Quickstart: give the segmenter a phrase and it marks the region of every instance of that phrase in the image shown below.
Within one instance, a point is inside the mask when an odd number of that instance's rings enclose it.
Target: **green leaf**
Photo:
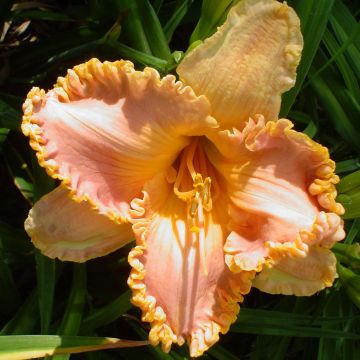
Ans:
[[[19,130],[20,128],[21,118],[21,114],[9,105],[4,101],[0,99],[0,128],[5,128],[15,130]]]
[[[163,1],[165,0],[154,0],[153,3],[153,5],[152,5],[154,9],[154,11],[158,14],[160,10],[163,5]]]
[[[339,193],[337,200],[342,203],[345,208],[345,213],[342,218],[348,219],[352,219],[360,216],[360,170],[353,173],[346,176],[342,178],[340,182],[337,186],[337,189]]]
[[[339,174],[346,173],[352,171],[358,170],[360,167],[360,159],[358,158],[354,158],[356,159],[351,159],[340,161],[336,163],[336,173]]]
[[[207,352],[213,357],[218,360],[238,360],[239,358],[235,356],[229,351],[225,348],[219,345],[214,345],[216,346],[211,347]]]
[[[6,316],[10,314],[15,312],[20,304],[20,295],[18,290],[15,284],[12,273],[10,267],[6,263],[2,253],[1,246],[1,237],[0,240],[0,313]]]
[[[86,297],[86,264],[73,264],[73,280],[68,302],[66,310],[60,326],[58,330],[58,334],[65,335],[77,335],[79,331],[83,315],[83,313]]]
[[[48,175],[43,167],[40,166],[34,154],[33,152],[31,157],[32,163],[31,162],[32,168],[32,173],[34,178],[33,183],[34,183],[33,188],[33,193],[34,201],[38,201],[42,196],[48,193],[55,188],[55,180]]]
[[[297,72],[297,79],[294,87],[283,95],[282,100],[281,117],[286,117],[290,110],[298,94],[307,75],[324,33],[328,20],[330,16],[334,0],[299,0],[295,2],[294,8],[300,18],[302,32],[304,39],[304,47],[301,60]]]
[[[148,55],[153,55],[151,49],[150,45],[148,41],[144,27],[140,13],[137,2],[135,0],[129,9],[126,17],[123,23],[123,32],[129,40],[131,47],[139,51]]]
[[[15,11],[12,15],[12,19],[15,21],[39,20],[50,21],[58,21],[65,22],[74,21],[74,19],[73,19],[64,13],[59,12],[55,12],[47,10],[28,10],[24,11]]]
[[[85,26],[83,26],[78,28],[51,33],[48,37],[43,37],[38,41],[25,44],[12,52],[10,59],[13,69],[13,76],[8,78],[8,82],[12,82],[17,73],[20,73],[22,77],[25,71],[26,76],[34,75],[34,69],[38,70],[40,66],[50,58],[58,53],[86,43],[92,41],[99,39],[101,36],[91,29]],[[57,67],[56,71],[59,76],[59,70]],[[48,71],[51,69],[47,68],[44,70]],[[27,66],[32,63],[31,67]]]
[[[354,16],[344,4],[342,1],[336,1],[334,5],[332,15],[330,19],[331,26],[340,44],[347,45],[345,53],[346,57],[350,60],[352,69],[356,74],[358,79],[360,79],[360,66],[359,62],[360,54],[360,37],[356,35],[357,29],[359,24]]]
[[[110,303],[104,307],[93,311],[92,314],[85,318],[82,324],[82,333],[91,333],[95,329],[101,327],[110,323],[117,319],[131,308],[130,298],[131,292],[127,291]]]
[[[344,207],[345,209],[345,213],[346,214],[342,215],[343,219],[354,219],[360,217],[360,192],[359,192],[355,194],[341,194],[337,197],[337,201],[341,203]]]
[[[165,60],[169,60],[171,57],[171,52],[168,46],[167,40],[159,20],[153,8],[148,0],[135,0],[134,3],[135,5],[135,2],[138,8],[138,13],[143,24],[148,43],[150,47],[152,55]]]
[[[21,151],[9,141],[4,145],[4,149],[3,154],[8,170],[12,177],[15,185],[26,200],[31,204],[33,203],[34,199],[33,177],[27,160]]]
[[[338,97],[338,90],[341,89],[341,85],[334,79],[329,79],[325,80],[322,76],[318,76],[311,80],[311,85],[315,91],[325,110],[328,116],[332,121],[336,130],[342,137],[346,141],[356,149],[360,150],[360,144],[358,140],[359,136],[357,130],[348,116],[347,111],[345,110]],[[339,89],[335,89],[338,85]],[[328,84],[332,82],[332,85]]]
[[[317,355],[317,360],[322,360],[343,358],[344,349],[343,348],[344,340],[348,343],[356,343],[355,341],[349,340],[345,340],[340,338],[336,339],[321,338],[319,342],[318,354]],[[350,317],[355,313],[353,313],[351,304],[346,297],[342,292],[338,291],[333,293],[332,300],[328,302],[326,306],[323,307],[322,312],[323,316],[339,316]],[[353,321],[348,319],[341,324],[323,324],[322,328],[329,330],[337,330],[341,329],[345,331],[351,331],[352,329],[351,325]]]
[[[190,8],[194,0],[184,0],[177,8],[172,15],[165,25],[164,28],[164,33],[168,44],[171,40],[174,32],[179,25]]]
[[[261,319],[256,323],[250,324],[236,323],[231,327],[230,331],[240,333],[245,333],[265,335],[288,336],[300,337],[309,338],[318,338],[322,337],[335,339],[340,338],[344,338],[358,340],[360,339],[360,335],[359,334],[341,331],[320,329],[320,328],[300,326],[286,326],[286,323],[282,326],[274,327],[273,324],[262,324]]]
[[[338,263],[337,266],[337,272],[339,276],[340,280],[344,285],[346,289],[348,295],[352,302],[360,309],[360,275],[358,275],[349,269],[345,267]]]
[[[163,352],[159,346],[154,347],[150,345],[149,349],[152,355],[152,359],[163,360],[178,360],[178,358],[179,357],[175,355],[173,358],[172,353],[174,352],[170,352],[169,354]],[[140,338],[145,339],[149,336],[148,335],[141,327],[137,326],[133,323],[130,323],[134,331],[138,334]],[[179,360],[183,360],[181,359],[180,359]]]
[[[311,77],[309,81],[320,73],[328,66],[333,62],[336,62],[338,68],[341,74],[343,79],[346,86],[357,99],[360,95],[360,91],[358,82],[351,66],[347,61],[343,54],[348,47],[352,43],[352,39],[360,35],[360,22],[354,30],[352,36],[348,38],[346,42],[340,47],[335,38],[329,30],[325,31],[323,39],[325,45],[331,56],[331,59],[313,75]]]
[[[123,340],[114,338],[94,337],[61,336],[51,335],[46,336],[36,335],[25,335],[23,336],[0,336],[0,360],[24,360],[59,354],[69,354],[100,350],[109,349],[113,349],[125,347],[132,347],[148,345],[149,341],[139,341]]]
[[[239,316],[236,323],[242,324],[249,325],[260,322],[262,325],[277,326],[282,327],[283,325],[298,326],[307,326],[312,323],[315,326],[321,325],[324,323],[340,323],[345,319],[342,317],[320,317],[315,319],[310,315],[304,314],[304,312],[294,313],[271,310],[256,309],[246,308],[242,308]]]
[[[80,328],[81,323],[83,316],[84,308],[86,297],[86,264],[73,264],[73,281],[68,302],[62,321],[58,330],[58,334],[63,335],[78,335]],[[58,355],[53,357],[53,360],[67,360],[69,357],[69,355]]]
[[[348,193],[357,189],[360,188],[360,170],[357,171],[352,173],[342,178],[338,185],[337,184],[337,189],[339,193]]]
[[[35,252],[35,256],[37,268],[38,295],[41,330],[41,334],[48,334],[49,330],[50,323],[52,318],[53,306],[55,287],[55,273],[56,269],[54,260],[44,256],[37,249]]]
[[[202,41],[212,35],[225,19],[226,16],[234,0],[203,0],[201,11],[201,15],[199,21],[194,30],[190,38],[189,44],[193,43],[200,40]]]
[[[113,56],[117,56],[121,58],[128,59],[134,62],[140,63],[149,66],[153,67],[161,72],[165,73],[167,69],[168,62],[162,59],[156,57],[134,49],[130,47],[115,41],[111,40],[106,40],[103,44],[103,49],[109,51]]]
[[[354,240],[358,235],[360,231],[360,218],[358,218],[354,220],[351,226],[349,232],[348,230],[346,238],[344,241],[345,244],[351,244],[355,241]]]
[[[10,130],[5,128],[0,128],[0,147],[4,141],[5,143],[5,141],[7,138],[7,136]]]
[[[103,44],[104,40],[100,39],[102,40],[98,40],[90,41],[80,45],[66,49],[63,51],[61,51],[54,55],[46,59],[47,66],[50,66],[55,64],[64,62],[77,57],[82,56],[85,54],[90,54],[94,51],[98,50]]]
[[[335,254],[336,256],[340,255],[342,260],[340,261],[343,262],[351,267],[360,269],[360,245],[359,243],[349,244],[342,243],[338,243],[333,246],[332,250]]]
[[[37,291],[34,290],[29,296],[24,303],[20,308],[12,319],[1,329],[0,334],[0,340],[2,335],[12,334],[14,335],[31,333],[34,329],[37,324],[38,320],[38,304]]]
[[[303,132],[311,138],[313,138],[317,133],[319,129],[319,124],[314,120],[307,114],[299,111],[291,111],[289,115],[289,117],[297,122],[302,123],[307,125]]]
[[[28,237],[23,228],[19,229],[12,226],[0,220],[0,251],[3,251],[4,253],[11,252],[18,254],[16,255],[25,254],[31,252],[33,248],[31,244],[28,239]]]

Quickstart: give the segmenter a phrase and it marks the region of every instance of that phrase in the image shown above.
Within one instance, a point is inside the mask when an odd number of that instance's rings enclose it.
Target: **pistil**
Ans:
[[[199,251],[201,266],[205,275],[208,275],[208,272],[206,262],[206,248],[205,243],[206,239],[205,230],[205,217],[204,210],[208,212],[212,210],[211,183],[211,178],[206,176],[204,180],[202,174],[196,171],[194,164],[195,155],[201,150],[197,151],[199,141],[195,140],[189,147],[185,149],[182,155],[178,172],[174,185],[174,192],[178,198],[187,203],[188,226],[193,245],[199,247]],[[184,181],[186,175],[190,175],[193,183],[192,185],[193,189],[186,191],[181,191],[180,186],[189,181]],[[201,169],[206,169],[205,161],[202,150],[198,160]]]

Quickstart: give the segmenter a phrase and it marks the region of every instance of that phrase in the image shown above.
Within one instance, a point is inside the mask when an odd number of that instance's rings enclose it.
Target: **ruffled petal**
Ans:
[[[264,266],[263,270],[258,274],[253,282],[253,286],[265,292],[272,294],[278,294],[302,296],[310,296],[323,289],[332,286],[334,279],[337,278],[336,267],[336,257],[330,250],[318,246],[314,246],[302,256],[289,256],[288,252],[273,265],[268,265]]]
[[[112,221],[105,216],[97,213],[93,210],[88,202],[83,201],[79,203],[71,199],[69,191],[63,187],[59,187],[54,190],[40,199],[29,212],[29,215],[25,223],[25,228],[35,246],[40,249],[43,254],[51,258],[58,258],[64,261],[68,261],[83,262],[96,257],[103,256],[118,249],[133,240],[133,233],[130,224],[118,224]]]
[[[36,150],[39,161],[51,176],[61,179],[78,199],[88,200],[100,212],[121,222],[126,218],[130,201],[135,197],[140,195],[143,184],[157,173],[169,167],[179,153],[189,142],[189,136],[204,135],[210,128],[218,126],[216,121],[209,116],[210,106],[205,97],[196,97],[191,88],[175,81],[174,76],[169,75],[160,80],[159,75],[154,69],[146,68],[143,72],[135,71],[132,64],[126,61],[108,62],[102,63],[95,58],[70,70],[65,78],[59,78],[56,87],[47,93],[37,88],[31,90],[24,105],[24,115],[22,129],[25,135],[30,136],[30,144]]]
[[[242,0],[230,10],[227,20],[214,35],[207,39],[187,55],[177,69],[181,79],[192,87],[196,93],[206,95],[212,104],[214,117],[219,121],[222,128],[243,127],[245,121],[255,114],[263,114],[267,120],[277,120],[280,108],[281,94],[295,85],[296,69],[299,62],[303,44],[299,20],[295,12],[284,3],[273,0]]]
[[[231,323],[235,321],[239,308],[237,302],[242,301],[243,295],[249,292],[254,272],[242,272],[238,274],[232,274],[225,265],[223,251],[225,214],[221,203],[215,202],[213,210],[204,214],[205,239],[203,243],[198,239],[196,230],[191,230],[188,218],[187,204],[175,197],[169,184],[159,178],[147,187],[143,199],[135,199],[132,203],[132,213],[137,246],[129,253],[129,262],[132,268],[128,283],[133,292],[132,302],[142,309],[143,320],[152,323],[149,338],[153,345],[161,343],[164,351],[169,351],[172,343],[183,344],[186,339],[189,344],[191,356],[199,356],[219,339],[219,333],[227,332]]]
[[[253,270],[260,271],[266,266],[274,266],[286,253],[292,258],[306,259],[308,253],[312,254],[312,247],[320,246],[328,249],[336,242],[344,238],[343,222],[339,216],[344,212],[343,207],[335,201],[336,195],[335,185],[340,179],[334,174],[335,164],[329,157],[328,150],[301,133],[292,130],[292,123],[284,119],[274,122],[265,123],[264,118],[260,116],[253,120],[249,121],[243,131],[224,131],[211,137],[213,144],[207,144],[207,153],[210,160],[226,182],[228,195],[231,199],[229,228],[231,232],[225,244],[225,260],[232,272]]]

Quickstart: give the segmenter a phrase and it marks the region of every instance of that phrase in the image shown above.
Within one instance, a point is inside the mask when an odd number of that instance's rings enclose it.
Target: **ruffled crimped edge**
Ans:
[[[243,303],[244,296],[250,292],[252,284],[252,280],[255,278],[256,272],[254,271],[242,271],[236,275],[240,280],[241,286],[231,282],[231,294],[222,289],[217,289],[215,296],[216,301],[220,304],[220,307],[225,310],[219,317],[219,322],[212,321],[212,320],[202,326],[202,328],[195,331],[190,334],[190,353],[192,357],[200,356],[219,340],[219,333],[226,334],[229,330],[231,325],[235,322],[240,311],[240,307],[239,303]]]
[[[265,120],[262,115],[258,115],[253,122],[251,119],[243,131],[244,142],[249,151],[258,151],[261,138],[267,134],[273,138],[280,137],[284,137],[301,147],[312,152],[312,161],[317,164],[314,170],[316,178],[311,183],[308,188],[309,193],[316,198],[320,207],[336,214],[340,215],[344,214],[344,209],[342,205],[336,201],[337,192],[335,186],[339,181],[339,177],[335,173],[335,162],[330,159],[329,152],[327,148],[309,138],[306,134],[293,130],[293,123],[287,119],[280,119],[276,122],[270,121],[265,124]]]
[[[277,248],[277,252],[278,260],[267,263],[261,272],[257,274],[253,282],[254,287],[271,294],[277,294],[303,296],[310,296],[328,287],[332,286],[334,281],[338,276],[336,269],[336,257],[329,249],[316,245],[309,248],[309,251],[304,254],[300,255],[298,254],[304,252],[300,249],[295,250],[296,246],[291,246],[290,256],[288,244],[284,244],[283,246]],[[322,252],[323,257],[321,263],[327,271],[322,271],[322,275],[319,279],[313,280],[298,278],[288,274],[286,270],[279,269],[275,266],[280,262],[282,257],[290,262],[292,257],[296,260],[303,258],[306,262],[306,256],[311,256],[309,252],[321,254]],[[298,263],[299,267],[302,265]]]
[[[255,14],[259,11],[270,11],[270,8],[276,17],[286,19],[288,27],[288,45],[284,48],[285,56],[284,55],[285,60],[282,65],[285,70],[281,80],[281,87],[276,91],[285,92],[295,85],[296,74],[296,70],[300,62],[303,45],[303,39],[300,30],[300,21],[294,10],[287,5],[286,1],[281,2],[270,0],[242,0],[229,11],[229,23],[235,22],[239,16],[243,16],[248,13],[250,8]],[[289,82],[289,78],[294,80]],[[221,28],[217,30],[220,32]]]
[[[285,257],[296,258],[306,257],[309,251],[314,247],[319,247],[329,249],[337,242],[343,240],[345,236],[343,225],[343,221],[337,214],[331,213],[326,213],[322,211],[315,220],[310,230],[300,230],[293,242],[288,242],[282,243],[274,241],[266,241],[264,244],[268,254],[257,262],[253,261],[250,267],[248,261],[242,254],[225,254],[226,263],[231,271],[235,273],[246,270],[248,271],[253,270],[258,273],[262,271],[264,267],[273,267],[281,259]]]
[[[265,118],[261,115],[257,115],[254,119],[250,119],[246,126],[242,132],[242,142],[250,152],[260,150],[263,145],[263,137],[268,135],[272,138],[285,137],[304,148],[309,149],[314,153],[312,159],[317,165],[314,171],[316,177],[312,182],[308,188],[309,193],[316,198],[320,207],[331,212],[320,211],[313,224],[310,230],[300,229],[296,238],[293,242],[279,243],[275,241],[268,241],[263,244],[268,249],[268,254],[252,267],[257,272],[261,272],[263,268],[267,266],[272,267],[281,258],[285,256],[296,257],[305,257],[312,245],[330,249],[337,242],[345,239],[345,233],[343,227],[344,223],[340,216],[344,213],[344,209],[342,205],[336,202],[336,191],[335,184],[339,182],[339,178],[335,173],[335,162],[330,159],[328,149],[312,140],[307,135],[292,130],[294,125],[288,119],[281,119],[276,122],[272,121],[265,123]],[[227,266],[234,272],[249,270],[246,260],[239,254],[225,254]]]
[[[279,257],[290,255],[289,256],[305,257],[311,247],[318,246],[329,249],[337,242],[343,240],[345,236],[345,233],[343,227],[343,220],[336,214],[332,213],[328,213],[321,211],[314,222],[310,230],[300,230],[294,242],[281,243],[273,241],[267,241],[265,244],[269,251],[269,256],[273,265]]]
[[[190,86],[186,86],[172,75],[168,75],[161,79],[159,73],[154,69],[148,67],[141,71],[136,71],[133,64],[129,61],[122,60],[113,62],[100,62],[98,59],[94,58],[87,62],[76,66],[72,69],[69,69],[65,77],[59,77],[53,90],[57,95],[59,100],[63,102],[68,102],[91,96],[99,97],[97,86],[102,90],[114,90],[121,92],[122,86],[128,86],[132,94],[136,94],[143,86],[147,86],[151,79],[153,87],[162,88],[170,94],[172,93],[179,94],[185,97],[187,101],[191,102],[198,101],[198,106],[209,107],[209,103],[205,96],[197,96]],[[28,94],[23,106],[24,113],[21,128],[24,135],[30,138],[30,146],[35,150],[40,166],[44,167],[48,175],[61,181],[63,186],[67,188],[70,192],[70,196],[74,201],[79,202],[86,201],[90,203],[93,210],[101,213],[110,219],[120,224],[129,221],[129,217],[121,215],[117,212],[113,210],[101,210],[98,204],[91,199],[86,193],[80,196],[76,194],[76,190],[70,186],[71,178],[63,176],[58,172],[59,166],[54,159],[46,159],[48,153],[46,147],[47,140],[39,122],[34,115],[34,109],[42,106],[46,96],[46,91],[35,86]],[[208,116],[208,120],[214,128],[218,126],[216,120]]]
[[[301,230],[293,243],[288,243],[266,242],[265,245],[269,250],[269,259],[265,264],[260,274],[256,277],[254,286],[263,289],[270,293],[277,294],[304,296],[308,296],[333,285],[334,280],[338,277],[336,270],[336,258],[329,249],[333,246],[335,242],[345,239],[345,233],[343,227],[343,221],[337,214],[331,213],[326,213],[322,211],[317,217],[310,231]],[[325,264],[326,271],[323,271],[320,278],[315,281],[300,279],[291,283],[276,281],[276,276],[285,272],[274,268],[283,258],[300,260],[309,256],[314,252],[319,254],[323,251],[323,258],[325,258]],[[267,268],[272,269],[273,277],[267,275]]]
[[[257,112],[262,113],[273,120],[278,118],[281,100],[281,94],[294,86],[296,79],[296,70],[301,58],[303,40],[300,29],[300,21],[294,10],[284,2],[272,0],[242,0],[233,5],[224,24],[219,27],[215,33],[196,46],[192,46],[176,70],[182,80],[192,86],[196,92],[207,95],[211,103],[220,105],[219,112],[214,105],[214,115],[218,120],[223,129],[228,129],[234,126],[242,129],[249,116]],[[262,48],[256,48],[257,23],[262,23],[267,20],[275,24],[279,20],[286,24],[286,29],[278,26],[274,31],[282,34],[278,49],[270,46],[266,49]],[[224,91],[218,91],[219,87],[217,83],[208,79],[206,74],[215,70],[218,65],[217,61],[225,70],[223,78],[217,77],[218,83],[224,82]],[[252,84],[247,81],[239,81],[237,72],[241,75],[242,67],[256,70],[251,74]],[[277,74],[276,81],[269,82],[268,77],[257,64],[263,62],[264,68],[268,67]],[[242,65],[237,68],[233,68],[233,60],[228,54],[233,55],[237,53]],[[203,74],[199,71],[199,66],[207,68],[207,72]],[[243,99],[243,94],[254,93],[247,99]],[[221,108],[221,102],[226,99],[227,106]],[[265,35],[271,40],[271,30]],[[274,62],[273,66],[268,66],[272,57]],[[240,36],[240,43],[238,47],[236,41]],[[227,94],[230,87],[233,95]],[[232,77],[226,76],[230,73],[234,73]],[[222,60],[218,54],[223,54]],[[254,92],[253,87],[259,90]]]
[[[132,292],[131,302],[142,310],[142,321],[149,322],[151,326],[149,334],[149,340],[152,345],[157,346],[160,342],[163,352],[169,352],[173,343],[183,345],[185,341],[184,337],[175,335],[170,326],[166,324],[166,315],[164,311],[161,307],[156,305],[156,299],[152,296],[146,294],[146,286],[143,282],[146,275],[146,271],[144,266],[139,259],[143,254],[146,249],[146,240],[148,228],[152,219],[152,213],[149,203],[149,196],[146,191],[143,191],[143,199],[136,198],[132,201],[130,213],[131,213],[134,233],[135,233],[138,245],[129,252],[128,261],[132,268],[128,280],[128,284]],[[222,308],[227,309],[219,317],[221,324],[214,321],[210,321],[202,325],[202,328],[192,332],[187,340],[190,346],[190,357],[197,357],[201,355],[219,340],[219,333],[224,334],[228,332],[231,324],[235,322],[240,309],[239,302],[243,302],[244,296],[251,290],[251,282],[255,275],[255,271],[243,271],[236,276],[241,277],[241,286],[235,284],[231,284],[232,294],[220,289],[216,293],[216,299]]]
[[[146,285],[142,282],[145,278],[146,272],[144,265],[140,262],[139,257],[142,256],[146,248],[146,237],[148,227],[151,221],[151,210],[145,207],[149,200],[148,194],[144,190],[143,195],[143,199],[136,198],[131,203],[132,208],[130,212],[133,218],[133,230],[137,237],[137,246],[130,251],[128,257],[128,262],[132,268],[127,282],[132,292],[131,302],[142,310],[142,321],[149,322],[151,326],[149,337],[151,343],[154,347],[161,342],[162,348],[164,352],[169,352],[173,343],[183,344],[184,340],[177,337],[166,323],[166,315],[164,311],[160,306],[156,306],[156,300],[153,296],[146,295]],[[150,212],[147,218],[145,216],[147,212]]]

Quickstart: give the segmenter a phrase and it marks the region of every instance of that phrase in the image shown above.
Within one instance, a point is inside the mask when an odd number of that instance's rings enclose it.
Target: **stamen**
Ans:
[[[195,140],[185,149],[181,157],[179,169],[174,184],[174,192],[177,197],[187,203],[188,219],[188,228],[191,234],[191,238],[194,246],[198,247],[201,267],[205,276],[209,275],[206,262],[206,244],[205,221],[204,210],[210,212],[212,208],[212,203],[211,188],[212,182],[210,177],[206,177],[204,181],[202,174],[195,170],[194,161],[195,152],[197,155],[197,161],[196,165],[199,170],[205,174],[208,174],[208,169],[206,165],[206,160],[204,152],[198,146],[198,140]],[[181,183],[184,187],[184,179],[186,172],[187,169],[193,181],[193,189],[188,191],[180,191]],[[190,179],[185,179],[187,184]],[[200,150],[196,153],[197,149]]]
[[[203,202],[204,208],[206,211],[210,211],[212,207],[212,199],[210,190],[211,184],[211,178],[209,177],[208,176],[205,180],[204,184],[203,193]]]
[[[195,194],[189,203],[189,209],[188,211],[190,230],[192,234],[193,241],[196,242],[199,249],[199,252],[201,267],[203,271],[206,276],[208,275],[208,271],[206,261],[206,244],[205,225],[204,208],[206,211],[210,211],[212,206],[210,188],[211,184],[211,180],[208,176],[204,182],[201,174],[197,173],[195,177],[193,185]]]
[[[204,215],[203,210],[203,206],[201,197],[199,198],[198,211],[197,222],[199,227],[198,240],[200,256],[201,267],[202,267],[204,274],[206,277],[208,275],[208,271],[206,261],[206,245],[205,240],[206,242],[205,232]]]
[[[180,200],[187,201],[195,195],[195,191],[193,190],[192,190],[185,192],[180,191],[179,188],[182,180],[183,180],[186,163],[187,162],[183,161],[185,155],[184,153],[180,161],[180,165],[176,179],[174,185],[174,192],[175,194]]]
[[[191,143],[187,150],[186,163],[187,166],[191,176],[194,182],[197,174],[194,167],[193,162],[193,160],[198,143],[198,141],[197,139]]]
[[[208,174],[207,160],[203,149],[201,145],[197,147],[197,153],[199,169],[200,173],[204,174]]]
[[[192,204],[191,202],[189,213],[190,213],[190,217],[193,218],[196,216],[198,205],[197,201],[192,201]]]

